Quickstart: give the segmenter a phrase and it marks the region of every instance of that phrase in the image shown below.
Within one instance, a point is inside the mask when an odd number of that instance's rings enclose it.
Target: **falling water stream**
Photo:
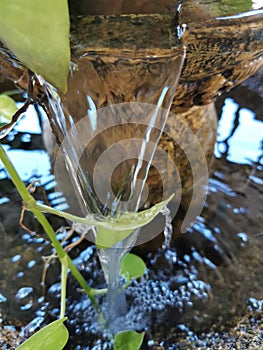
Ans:
[[[169,207],[165,206],[161,211],[165,218],[164,234],[164,238],[163,249],[169,249],[172,237],[173,230],[172,223],[171,211],[170,211]]]
[[[60,153],[66,162],[66,166],[71,176],[71,196],[78,195],[78,204],[82,209],[81,215],[85,216],[91,213],[101,220],[105,220],[107,216],[120,216],[122,211],[137,212],[146,200],[144,191],[150,167],[159,141],[164,128],[180,74],[184,58],[184,50],[178,50],[174,54],[168,57],[160,57],[153,55],[142,58],[142,53],[134,51],[131,56],[126,57],[120,52],[121,57],[114,57],[117,63],[123,59],[124,63],[120,67],[111,63],[112,59],[101,53],[101,64],[99,68],[97,55],[87,53],[74,64],[68,83],[68,92],[64,95],[59,95],[54,87],[44,82],[50,108],[52,121],[55,126],[54,130],[57,140],[60,144]],[[114,333],[125,328],[125,322],[117,323],[118,317],[123,316],[127,311],[125,296],[120,278],[120,266],[121,260],[135,244],[140,230],[136,230],[125,239],[106,249],[98,249],[98,253],[108,287],[106,315]],[[142,79],[146,79],[149,85],[145,90],[145,84],[138,77],[138,70],[131,72],[131,66],[138,59],[147,71]],[[131,86],[126,86],[126,93],[130,98],[121,99],[115,95],[120,86],[126,82],[121,79],[126,79],[129,73]],[[118,77],[118,86],[111,86],[113,82],[104,77],[106,73],[110,75],[114,72]],[[63,160],[57,158],[55,164],[55,173],[59,174],[62,170],[61,164]],[[167,232],[165,242],[168,247],[171,224],[166,221]],[[90,77],[95,68],[97,76],[97,87]],[[120,168],[114,173],[113,165]],[[167,207],[164,213],[169,219]],[[102,99],[106,99],[108,104],[102,103]],[[62,182],[62,188],[69,185]],[[88,225],[87,232],[91,229]]]

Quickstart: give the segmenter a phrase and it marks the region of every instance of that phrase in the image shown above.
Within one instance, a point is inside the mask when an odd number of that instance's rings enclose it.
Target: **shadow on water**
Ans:
[[[129,325],[146,330],[146,336],[142,349],[210,349],[232,343],[238,345],[238,338],[243,334],[243,346],[254,343],[253,349],[260,349],[263,299],[262,251],[263,229],[263,148],[262,97],[247,86],[240,86],[218,100],[217,107],[219,117],[218,138],[207,200],[204,210],[190,231],[182,235],[176,235],[171,248],[150,253],[145,257],[148,269],[141,281],[134,281],[126,291],[128,303],[133,306],[128,314]],[[0,218],[1,250],[0,295],[1,319],[3,324],[2,335],[8,330],[17,329],[27,336],[59,315],[59,267],[56,261],[49,262],[45,283],[42,286],[43,262],[42,256],[52,255],[52,248],[30,214],[26,213],[24,224],[40,235],[32,235],[18,226],[21,205],[19,197],[3,169],[1,169],[0,190],[1,195]],[[37,118],[29,112],[30,123],[22,121],[4,141],[11,157],[24,180],[29,183],[39,178],[46,192],[45,197],[37,183],[36,197],[44,202],[48,200],[53,206],[64,201],[64,196],[53,192],[55,180],[50,171],[48,156],[45,151]],[[66,349],[111,349],[107,334],[100,331],[95,314],[89,302],[71,278],[68,285],[68,327],[72,336]],[[70,253],[89,284],[98,287],[104,287],[105,282],[93,247],[85,240]],[[61,219],[51,218],[53,226],[57,229],[65,224]],[[73,235],[66,243],[76,241],[79,236]],[[0,340],[3,349],[9,348],[5,341]],[[59,238],[65,233],[61,230],[58,234]],[[28,125],[33,126],[31,130],[26,129]]]

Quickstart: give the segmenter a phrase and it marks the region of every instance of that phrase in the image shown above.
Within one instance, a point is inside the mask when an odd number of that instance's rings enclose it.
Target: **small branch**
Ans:
[[[11,122],[1,127],[0,126],[0,131],[3,137],[12,129],[19,119],[22,114],[25,113],[28,107],[31,103],[32,102],[28,99],[27,99],[21,108],[17,110],[15,114],[13,116]],[[6,134],[5,132],[6,130]]]

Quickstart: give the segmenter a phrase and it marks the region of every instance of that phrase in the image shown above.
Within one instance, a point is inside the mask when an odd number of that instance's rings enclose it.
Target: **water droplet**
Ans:
[[[19,289],[15,297],[16,300],[18,301],[25,298],[30,294],[33,292],[33,288],[31,287],[23,287]]]
[[[18,272],[16,276],[18,278],[20,278],[24,276],[24,272],[20,271],[22,272]]]
[[[39,302],[37,303],[41,303],[40,304],[44,302],[45,298],[46,297],[43,296],[39,297],[37,301]]]
[[[11,261],[14,263],[20,260],[21,259],[21,255],[17,254],[19,255],[14,255],[16,256],[12,257]]]
[[[36,261],[34,260],[30,260],[32,261],[28,262],[27,267],[29,269],[33,267],[36,263]]]
[[[33,303],[31,302],[29,303],[28,303],[20,307],[22,309],[20,310],[26,311],[24,310],[29,310],[33,305]]]
[[[181,331],[188,332],[189,330],[187,326],[183,324],[179,324],[178,327]]]
[[[154,345],[154,340],[149,340],[147,343],[147,344],[149,347],[153,347]]]

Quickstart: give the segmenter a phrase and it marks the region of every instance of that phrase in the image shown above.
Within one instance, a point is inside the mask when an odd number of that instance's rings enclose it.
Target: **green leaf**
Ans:
[[[6,118],[6,119],[11,120],[13,116],[18,109],[14,100],[10,97],[4,94],[0,94],[0,115],[1,115]]]
[[[170,202],[174,195],[171,195],[169,198],[155,205],[149,209],[139,212],[125,212],[121,213],[119,217],[114,218],[110,217],[107,217],[106,220],[97,220],[95,216],[89,215],[86,219],[86,224],[93,225],[107,229],[115,231],[125,231],[134,230],[147,224],[153,220],[155,216],[157,216],[164,207]]]
[[[141,212],[127,212],[121,213],[120,217],[114,218],[108,218],[104,221],[92,221],[87,218],[87,224],[97,225],[96,246],[100,248],[108,248],[113,246],[113,245],[129,236],[134,230],[147,224],[153,220],[163,208],[164,206],[168,204],[173,197],[172,194],[168,199],[161,202],[148,209]]]
[[[119,217],[99,217],[93,214],[88,214],[84,219],[66,212],[59,211],[51,207],[36,203],[31,204],[27,202],[27,208],[31,210],[33,209],[37,209],[43,212],[49,213],[63,217],[74,222],[79,222],[84,225],[93,226],[97,226],[96,245],[100,248],[108,248],[120,241],[124,239],[136,229],[145,225],[152,221],[158,214],[172,199],[174,195],[171,195],[169,198],[159,203],[147,210],[138,213],[130,212],[125,212],[119,213]]]
[[[42,76],[48,81],[52,83],[58,88],[65,92],[67,87],[67,78],[69,69],[70,57],[69,32],[69,17],[67,0],[11,0],[0,0],[0,39],[16,56],[20,61],[33,71]]]
[[[114,350],[138,350],[142,344],[144,336],[144,332],[140,333],[138,333],[134,331],[123,331],[121,332],[116,334],[114,338]]]
[[[104,227],[98,226],[97,229],[96,240],[96,244],[97,248],[105,249],[113,246],[120,241],[124,240],[127,237],[134,231],[133,229],[127,230],[112,230]]]
[[[16,350],[62,350],[64,347],[68,340],[68,331],[63,322],[68,318],[64,318],[60,319],[53,322],[40,330],[19,346]]]
[[[128,254],[122,259],[121,264],[121,274],[128,278],[128,279],[135,278],[135,279],[141,277],[144,273],[146,269],[146,266],[143,260],[138,256],[134,254],[130,253],[131,254]]]

